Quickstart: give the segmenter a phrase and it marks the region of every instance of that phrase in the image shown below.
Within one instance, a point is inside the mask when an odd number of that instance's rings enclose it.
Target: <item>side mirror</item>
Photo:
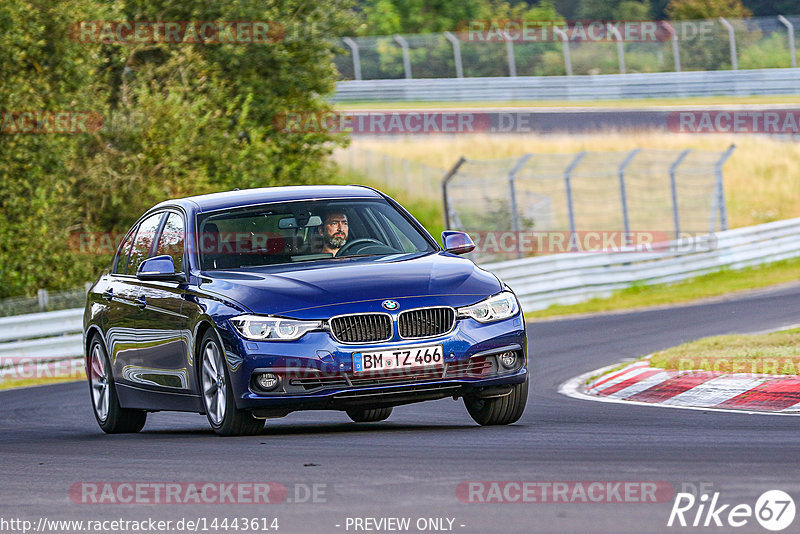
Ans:
[[[144,281],[171,281],[184,282],[186,279],[184,274],[175,272],[174,264],[172,258],[168,255],[162,255],[149,258],[143,261],[140,265],[137,274],[137,279]]]
[[[474,243],[467,233],[455,231],[444,231],[441,235],[445,251],[455,254],[463,254],[471,252],[476,248]]]

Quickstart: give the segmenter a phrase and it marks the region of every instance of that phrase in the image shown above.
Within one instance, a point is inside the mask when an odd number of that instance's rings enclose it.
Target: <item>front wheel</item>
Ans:
[[[112,374],[107,354],[99,337],[95,336],[91,343],[87,374],[95,417],[101,429],[108,434],[121,433],[132,433],[139,432],[145,424],[147,415],[146,411],[121,408]]]
[[[528,390],[528,380],[522,383],[513,385],[510,393],[502,397],[484,398],[465,396],[464,400],[467,410],[472,418],[480,425],[506,425],[511,424],[519,420],[523,413],[527,402]]]
[[[347,415],[355,422],[376,422],[385,420],[392,414],[392,407],[385,407],[387,408],[365,409],[352,409],[346,410]]]
[[[209,331],[202,339],[201,380],[204,405],[207,417],[211,426],[217,434],[224,436],[256,435],[264,428],[264,419],[255,419],[250,412],[237,409],[235,403],[229,375],[221,346],[213,332]]]

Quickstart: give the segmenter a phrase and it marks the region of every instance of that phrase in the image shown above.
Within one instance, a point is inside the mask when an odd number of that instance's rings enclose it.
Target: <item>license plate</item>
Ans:
[[[442,345],[429,345],[427,346],[407,347],[378,351],[353,353],[353,368],[355,373],[360,373],[391,370],[401,370],[418,369],[443,365],[443,350]]]

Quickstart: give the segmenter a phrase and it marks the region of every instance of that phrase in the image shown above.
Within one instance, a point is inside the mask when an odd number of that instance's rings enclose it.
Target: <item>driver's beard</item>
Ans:
[[[325,240],[327,245],[332,249],[339,249],[345,244],[347,239],[344,237],[326,236]]]

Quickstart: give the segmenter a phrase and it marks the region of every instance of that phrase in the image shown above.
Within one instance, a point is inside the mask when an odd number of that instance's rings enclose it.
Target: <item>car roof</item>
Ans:
[[[284,201],[353,198],[381,198],[380,193],[370,187],[355,185],[306,185],[302,186],[289,186],[236,190],[195,196],[165,201],[155,206],[151,209],[178,205],[189,211],[193,211],[198,213],[241,206]]]

